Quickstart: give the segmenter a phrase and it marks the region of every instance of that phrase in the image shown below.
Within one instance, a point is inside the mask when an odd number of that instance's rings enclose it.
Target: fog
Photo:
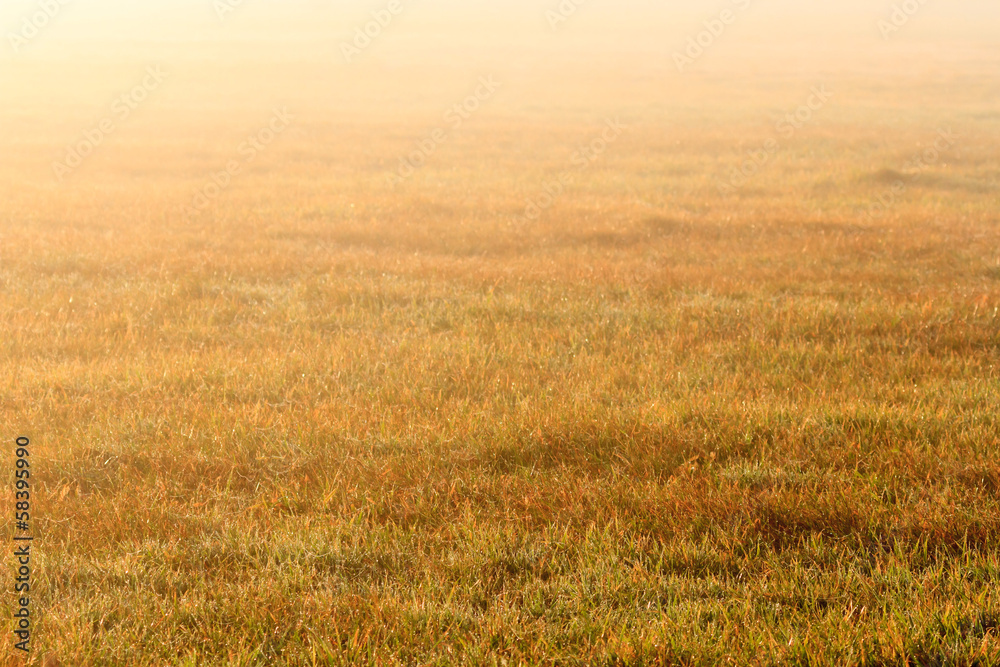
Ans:
[[[798,0],[654,1],[646,0],[575,0],[451,2],[443,0],[398,0],[401,10],[381,36],[373,57],[402,53],[432,52],[446,44],[467,49],[451,53],[456,59],[516,46],[551,51],[584,41],[595,47],[676,49],[727,8],[736,16],[725,37],[727,43],[783,44],[801,46],[807,58],[809,48],[833,44],[882,46],[918,42],[995,42],[1000,32],[1000,4],[985,0],[911,0],[907,2]],[[6,61],[60,57],[147,57],[182,43],[190,47],[187,52],[171,56],[197,58],[201,52],[193,45],[254,43],[259,58],[337,55],[337,47],[387,5],[388,1],[345,2],[241,0],[146,0],[139,2],[87,0],[18,0],[0,5],[0,24],[6,40],[0,56]],[[23,31],[24,22],[45,11],[54,16],[39,21],[38,35],[19,47],[11,39]],[[907,21],[887,37],[878,22],[892,21],[894,10]]]
[[[127,133],[137,141],[158,137],[170,121],[188,119],[195,129],[236,125],[240,116],[255,118],[278,105],[294,106],[302,118],[426,124],[485,75],[497,77],[505,86],[479,118],[485,123],[491,118],[600,121],[610,113],[659,122],[754,123],[799,103],[811,85],[835,83],[840,95],[826,117],[854,122],[861,118],[885,122],[963,108],[969,113],[996,108],[999,65],[1000,6],[993,0],[854,1],[720,0],[716,2],[629,0],[462,1],[416,0],[345,2],[242,0],[145,0],[138,2],[87,0],[21,0],[0,4],[0,114],[8,131],[0,140],[10,160],[19,155],[18,173],[47,173],[53,151],[42,146],[67,144],[104,113],[115,98],[144,78],[147,67],[160,67],[170,78],[141,108]],[[174,122],[169,135],[191,139],[192,133]]]

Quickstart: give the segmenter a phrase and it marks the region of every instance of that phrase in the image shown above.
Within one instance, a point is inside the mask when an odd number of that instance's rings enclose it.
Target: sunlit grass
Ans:
[[[65,665],[150,664],[956,664],[998,664],[1000,465],[997,455],[1000,383],[996,119],[962,115],[962,147],[874,220],[863,215],[891,173],[948,118],[914,121],[889,140],[876,125],[831,107],[828,121],[806,129],[737,195],[720,196],[716,181],[772,133],[767,125],[734,128],[712,119],[674,123],[636,113],[630,130],[535,222],[523,218],[525,203],[603,123],[528,123],[484,115],[410,180],[390,191],[386,177],[423,126],[352,125],[349,132],[308,113],[200,216],[186,221],[179,210],[230,151],[227,142],[201,152],[137,142],[93,158],[66,186],[6,187],[0,250],[0,432],[36,443],[36,663],[47,655]],[[262,118],[247,112],[227,123],[252,130]],[[782,99],[798,100],[797,81]]]

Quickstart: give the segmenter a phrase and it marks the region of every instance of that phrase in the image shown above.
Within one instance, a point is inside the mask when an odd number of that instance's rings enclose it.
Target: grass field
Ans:
[[[61,183],[51,167],[155,61],[46,58],[44,49],[5,66],[0,81],[13,95],[0,112],[0,411],[8,507],[13,507],[13,441],[20,434],[33,440],[34,569],[32,665],[715,665],[1000,665],[1000,316],[1000,94],[1000,50],[901,43],[870,61],[796,60],[794,48],[719,46],[690,72],[677,73],[667,47],[650,59],[643,45],[576,48],[567,36],[554,57],[528,50],[421,67],[388,39],[355,65],[255,52],[209,67],[190,54],[161,59],[168,79]],[[189,211],[195,196],[282,107],[293,120],[201,210]],[[502,85],[454,130],[442,114],[474,91],[482,75]],[[447,134],[413,176],[393,182],[400,161],[438,126]],[[833,95],[789,136],[777,125],[821,84]],[[584,169],[573,156],[615,119],[625,127]],[[778,145],[740,187],[721,187],[752,152]],[[559,174],[569,175],[550,207],[525,216]],[[4,632],[4,656],[23,662]],[[9,591],[0,607],[8,617],[17,602]],[[929,156],[942,131],[952,142]],[[13,510],[0,523],[14,533]]]

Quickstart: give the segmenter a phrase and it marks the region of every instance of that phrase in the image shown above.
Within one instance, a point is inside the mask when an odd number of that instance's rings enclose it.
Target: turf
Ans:
[[[774,120],[803,102],[815,79],[777,78],[765,97],[696,72],[666,93],[643,92],[643,72],[605,85],[604,108],[574,107],[567,87],[565,113],[534,112],[512,71],[495,103],[455,134],[413,177],[390,187],[397,160],[440,121],[439,108],[467,93],[460,82],[401,120],[378,117],[378,95],[363,93],[375,66],[362,65],[349,79],[367,116],[323,100],[293,105],[296,122],[202,213],[183,215],[191,196],[272,113],[260,102],[213,116],[183,88],[168,89],[63,185],[44,180],[50,159],[103,109],[98,101],[32,127],[16,108],[5,113],[16,135],[5,138],[0,219],[0,433],[34,442],[35,664],[92,665],[391,665],[1000,665],[1000,504],[998,184],[995,76],[965,90],[928,79],[886,99],[847,74],[827,77],[838,96],[737,192],[720,191],[718,182],[775,134]],[[535,220],[524,209],[617,109],[629,128]],[[904,166],[949,125],[959,135],[956,146],[913,179]],[[906,190],[885,210],[868,216],[872,202],[903,178]],[[18,76],[30,81],[45,65],[27,63]],[[296,70],[289,91],[318,73]],[[172,82],[198,75],[175,64]]]

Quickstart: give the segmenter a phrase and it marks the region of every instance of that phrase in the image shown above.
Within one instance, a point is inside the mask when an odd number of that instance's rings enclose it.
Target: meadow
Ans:
[[[50,163],[109,111],[111,99],[140,80],[145,67],[24,61],[1,76],[21,97],[0,111],[6,131],[0,143],[0,432],[10,447],[23,434],[34,446],[35,638],[29,665],[1000,665],[1000,421],[1000,383],[999,52],[985,47],[914,69],[918,48],[880,61],[877,86],[870,71],[764,66],[792,60],[762,48],[746,71],[771,72],[750,80],[720,54],[680,77],[668,57],[629,69],[619,49],[533,68],[510,57],[439,66],[436,77],[372,57],[349,69],[253,60],[211,70],[179,57],[160,89],[62,183]],[[199,211],[184,210],[279,108],[288,108],[292,122]],[[452,131],[442,115],[490,73],[502,83],[495,96]],[[393,182],[400,160],[440,125],[448,135],[410,177]],[[823,84],[831,98],[789,136],[777,126]],[[626,127],[584,167],[573,159],[615,117]],[[723,187],[751,154],[775,145],[739,187]],[[525,215],[561,173],[568,177],[548,208]],[[941,131],[955,140],[930,158]],[[20,663],[4,634],[9,664]]]

